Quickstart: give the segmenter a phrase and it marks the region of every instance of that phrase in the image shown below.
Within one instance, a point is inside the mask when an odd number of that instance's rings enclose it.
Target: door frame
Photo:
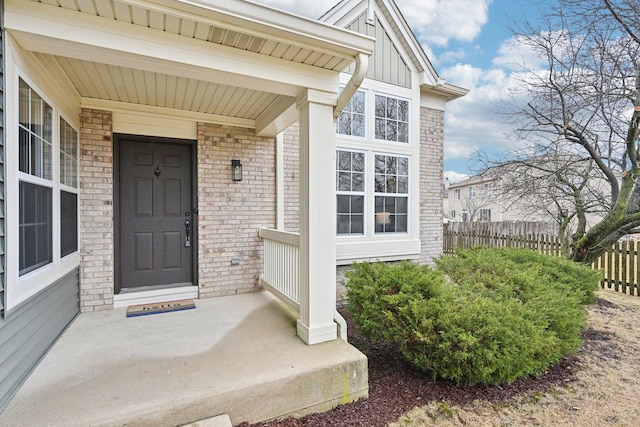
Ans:
[[[172,145],[187,145],[191,146],[191,155],[192,159],[191,172],[192,232],[191,236],[192,246],[192,282],[194,286],[198,287],[198,220],[197,177],[197,141],[195,140],[161,137],[127,134],[113,133],[113,208],[114,216],[113,220],[114,262],[114,294],[120,294],[121,290],[120,251],[120,187],[119,183],[120,165],[120,145],[125,140],[139,142],[156,143],[160,143]]]

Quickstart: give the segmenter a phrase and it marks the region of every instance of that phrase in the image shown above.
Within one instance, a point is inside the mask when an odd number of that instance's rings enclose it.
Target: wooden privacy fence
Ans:
[[[467,249],[475,247],[508,247],[533,249],[541,253],[561,256],[561,243],[553,226],[534,223],[486,223],[456,222],[444,225],[443,250],[445,255],[454,253],[456,249]],[[638,240],[618,241],[600,256],[590,267],[604,272],[601,287],[632,295],[640,296],[640,253]]]

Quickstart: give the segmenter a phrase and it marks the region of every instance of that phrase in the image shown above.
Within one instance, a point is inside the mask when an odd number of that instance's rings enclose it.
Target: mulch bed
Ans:
[[[526,378],[501,386],[482,386],[460,387],[447,380],[433,380],[427,375],[414,369],[405,362],[401,354],[390,345],[370,342],[361,335],[345,308],[339,308],[340,312],[347,321],[350,343],[361,351],[368,357],[369,378],[369,398],[339,406],[330,411],[298,418],[289,417],[250,425],[246,423],[240,425],[246,427],[351,426],[381,427],[398,420],[401,416],[415,407],[425,405],[432,401],[445,401],[451,404],[464,405],[478,399],[493,402],[501,402],[512,401],[528,392],[544,392],[560,384],[566,384],[574,380],[574,373],[578,366],[578,357],[569,357],[552,367],[539,378]],[[598,299],[595,306],[604,305],[609,301]],[[591,338],[586,330],[583,339],[588,342]]]

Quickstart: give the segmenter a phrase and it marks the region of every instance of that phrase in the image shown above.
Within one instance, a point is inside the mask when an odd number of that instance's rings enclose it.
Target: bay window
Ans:
[[[336,203],[337,262],[343,265],[362,259],[389,260],[418,258],[421,248],[418,223],[418,204],[409,200],[415,195],[419,177],[415,162],[419,157],[420,145],[412,139],[410,130],[417,118],[416,111],[411,112],[413,91],[387,86],[377,81],[361,86],[338,117],[336,127]],[[399,95],[391,97],[390,92]]]

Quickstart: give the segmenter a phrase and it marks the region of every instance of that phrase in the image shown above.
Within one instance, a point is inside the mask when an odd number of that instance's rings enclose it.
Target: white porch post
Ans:
[[[308,89],[297,101],[300,129],[299,145],[300,157],[300,317],[297,323],[297,335],[309,345],[337,339],[337,327],[333,320],[336,300],[335,280],[336,262],[336,226],[335,167],[336,145],[335,126],[333,120],[333,107],[336,103],[337,94]]]

